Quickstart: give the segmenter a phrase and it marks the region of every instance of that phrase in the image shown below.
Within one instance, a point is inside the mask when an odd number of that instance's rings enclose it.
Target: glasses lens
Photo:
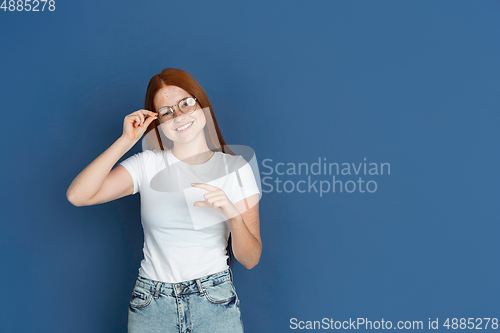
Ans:
[[[190,97],[189,97],[180,101],[179,105],[179,109],[184,113],[189,113],[193,112],[196,108],[196,103],[194,98]]]
[[[163,107],[158,110],[158,118],[161,123],[169,121],[173,118],[173,113],[170,107]]]

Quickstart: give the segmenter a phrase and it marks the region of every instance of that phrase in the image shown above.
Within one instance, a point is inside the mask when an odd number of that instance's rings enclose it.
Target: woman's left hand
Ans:
[[[204,189],[208,191],[208,193],[204,194],[205,201],[196,201],[194,204],[195,207],[208,207],[219,213],[223,214],[227,219],[233,218],[241,214],[239,212],[237,209],[229,199],[226,194],[223,190],[217,187],[208,184],[202,183],[191,183],[192,187]]]

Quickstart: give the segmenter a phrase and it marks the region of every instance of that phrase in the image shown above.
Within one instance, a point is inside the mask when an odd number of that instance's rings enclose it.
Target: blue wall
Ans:
[[[260,164],[261,177],[269,183],[288,181],[287,193],[265,185],[260,207],[263,253],[259,265],[250,271],[238,264],[234,270],[246,332],[292,332],[290,318],[309,322],[326,318],[343,321],[353,319],[404,321],[422,320],[426,329],[430,318],[442,324],[447,318],[500,317],[499,167],[500,1],[283,1],[246,3],[190,1],[56,1],[55,12],[0,12],[0,101],[2,116],[2,177],[0,238],[2,298],[0,332],[125,332],[128,304],[142,256],[142,234],[138,195],[93,207],[72,207],[64,193],[74,177],[121,135],[123,116],[143,107],[148,79],[166,67],[182,68],[193,74],[209,94],[226,143],[252,146],[259,160],[286,172],[288,163],[355,163],[390,163],[390,174],[335,175],[338,182],[374,181],[378,188],[372,193],[358,191],[321,193],[290,191],[302,180],[308,182],[308,175],[279,175]],[[320,181],[332,181],[332,175],[309,175],[318,188]],[[138,143],[125,157],[141,150]]]

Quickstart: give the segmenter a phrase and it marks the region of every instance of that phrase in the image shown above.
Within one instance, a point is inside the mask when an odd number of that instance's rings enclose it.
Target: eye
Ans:
[[[168,107],[163,107],[158,110],[158,114],[161,116],[167,116],[171,114],[172,113],[170,108]]]
[[[192,106],[196,103],[195,102],[194,98],[190,97],[186,99],[184,103],[185,103],[185,106]]]

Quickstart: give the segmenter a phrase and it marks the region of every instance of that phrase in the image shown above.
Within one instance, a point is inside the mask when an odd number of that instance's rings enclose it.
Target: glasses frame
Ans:
[[[177,109],[183,114],[190,114],[194,113],[197,109],[197,98],[192,96],[188,96],[183,98],[176,104],[178,105],[171,106],[164,106],[157,110],[158,118],[158,122],[161,124],[165,124],[169,123],[174,120],[173,119],[177,117],[176,112],[174,109],[175,106],[177,106]],[[195,102],[195,109],[189,113],[185,113],[181,110],[180,106],[181,102],[189,98],[193,98]],[[163,122],[160,121],[160,110],[167,108],[173,113],[173,117],[170,120]]]

